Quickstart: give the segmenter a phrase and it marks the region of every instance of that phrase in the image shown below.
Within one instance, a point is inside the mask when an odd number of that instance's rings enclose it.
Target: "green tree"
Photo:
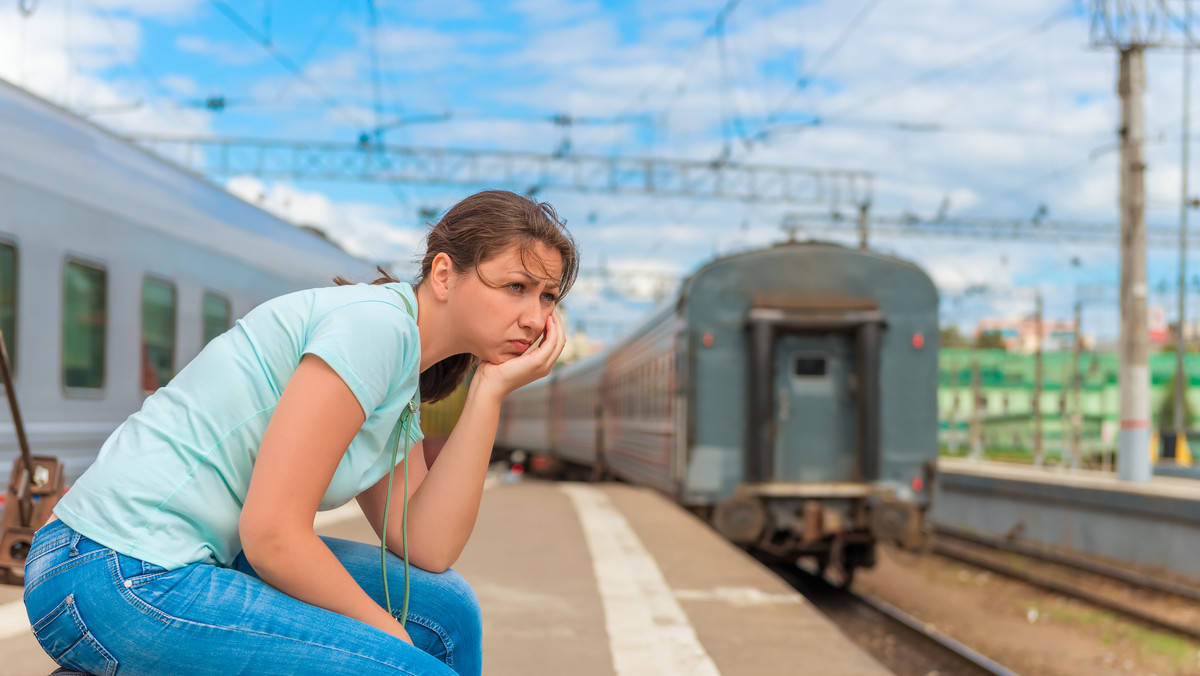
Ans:
[[[998,331],[984,331],[977,339],[974,347],[984,349],[998,349],[1007,350],[1006,346],[1001,335]]]
[[[953,348],[962,347],[969,347],[970,343],[965,336],[962,335],[957,326],[949,325],[939,329],[939,343],[941,347]]]

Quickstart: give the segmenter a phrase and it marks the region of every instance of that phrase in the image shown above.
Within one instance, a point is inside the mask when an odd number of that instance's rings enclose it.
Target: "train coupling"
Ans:
[[[878,541],[892,543],[901,548],[913,551],[923,549],[927,541],[928,534],[925,525],[924,508],[912,502],[898,499],[890,494],[885,493],[874,496],[869,502],[870,526],[871,533]]]

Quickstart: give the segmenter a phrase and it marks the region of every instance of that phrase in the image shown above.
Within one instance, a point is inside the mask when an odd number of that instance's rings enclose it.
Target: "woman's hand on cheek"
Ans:
[[[500,364],[485,362],[481,363],[476,372],[472,386],[488,388],[501,398],[513,391],[550,373],[565,345],[566,336],[561,320],[556,311],[547,317],[545,330],[541,342],[524,353]]]

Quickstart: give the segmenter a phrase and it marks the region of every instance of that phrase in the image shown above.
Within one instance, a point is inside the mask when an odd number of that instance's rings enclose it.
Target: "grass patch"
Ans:
[[[1143,657],[1160,656],[1164,657],[1179,665],[1195,664],[1197,652],[1196,644],[1187,639],[1135,626],[1127,626],[1130,640],[1138,644],[1142,652]]]
[[[1146,628],[1124,621],[1109,613],[1071,604],[1055,604],[1042,613],[1051,620],[1062,624],[1099,629],[1102,643],[1107,646],[1126,644],[1136,647],[1144,660],[1164,659],[1179,667],[1195,666],[1199,646],[1190,640],[1167,633]],[[1038,604],[1026,602],[1020,606],[1038,608]]]

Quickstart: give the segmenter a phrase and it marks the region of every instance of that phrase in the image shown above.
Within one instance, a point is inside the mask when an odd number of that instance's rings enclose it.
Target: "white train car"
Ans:
[[[13,365],[18,399],[33,452],[64,459],[69,483],[91,463],[104,440],[153,390],[167,382],[210,340],[263,300],[298,289],[329,285],[334,275],[367,282],[374,277],[374,267],[314,233],[279,220],[210,183],[0,79],[0,324]],[[7,405],[0,409],[0,478],[5,481],[19,449]]]

